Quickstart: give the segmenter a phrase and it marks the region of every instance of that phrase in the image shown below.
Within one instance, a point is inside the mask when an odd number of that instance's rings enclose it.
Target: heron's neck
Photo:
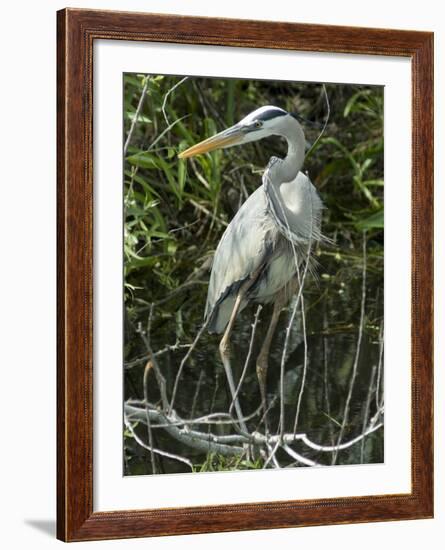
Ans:
[[[280,232],[289,240],[295,242],[307,242],[308,238],[312,238],[314,229],[313,197],[310,183],[307,177],[301,174],[299,180],[297,177],[303,165],[305,153],[305,136],[298,122],[292,118],[279,133],[287,140],[288,147],[287,156],[283,159],[272,158],[263,177],[263,186],[265,193],[268,211],[275,222]]]
[[[286,125],[280,133],[286,140],[288,145],[288,150],[285,158],[273,163],[270,167],[272,180],[276,185],[294,180],[303,165],[305,154],[305,137],[300,124],[292,119],[291,123]]]

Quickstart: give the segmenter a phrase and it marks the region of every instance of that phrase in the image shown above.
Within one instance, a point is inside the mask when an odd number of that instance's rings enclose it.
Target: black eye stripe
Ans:
[[[287,112],[281,109],[277,108],[272,108],[265,111],[256,117],[258,121],[259,120],[263,122],[279,116],[283,116],[287,114]]]

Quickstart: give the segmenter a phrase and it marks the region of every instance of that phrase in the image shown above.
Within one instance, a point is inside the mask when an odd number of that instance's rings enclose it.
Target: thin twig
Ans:
[[[189,78],[187,76],[183,78],[167,91],[164,97],[161,109],[165,120],[167,124],[167,126],[171,126],[167,116],[166,111],[166,106],[167,100],[170,94],[183,83]]]
[[[304,297],[305,296],[301,295],[301,307],[302,325],[303,335],[304,353],[304,357],[302,379],[299,393],[298,398],[296,411],[294,423],[294,427],[293,432],[296,433],[298,424],[300,411],[305,385],[307,372],[308,358],[308,347],[307,343],[306,322],[305,316]]]
[[[188,465],[193,472],[193,464],[189,460],[174,454],[152,447],[148,445],[138,436],[128,420],[124,418],[125,425],[130,432],[137,443],[142,447],[152,452],[171,459],[179,461]]]
[[[192,157],[190,161],[193,171],[196,177],[204,186],[206,188],[210,190],[211,187],[208,181],[202,175],[198,170],[196,164],[196,163]]]
[[[375,395],[376,408],[379,409],[383,406],[383,379],[382,375],[383,363],[384,337],[384,325],[382,320],[379,332],[379,356],[377,374],[376,390]]]
[[[194,417],[195,413],[196,406],[199,394],[203,379],[205,374],[203,369],[201,369],[200,373],[196,387],[196,389],[193,397],[191,411],[191,417]]]
[[[339,435],[337,441],[337,448],[339,448],[341,443],[345,428],[349,418],[349,409],[358,369],[358,365],[361,349],[361,345],[364,327],[366,296],[366,283],[367,279],[366,274],[367,262],[366,253],[367,249],[366,244],[366,232],[363,232],[363,257],[362,280],[362,289],[360,315],[360,318],[357,343],[352,372],[347,396],[344,409],[343,418]],[[338,452],[335,452],[332,459],[332,464],[335,464]]]
[[[212,411],[214,411],[217,393],[218,393],[220,376],[218,372],[216,372],[215,377],[215,383],[209,410],[210,410],[209,418],[212,418],[214,414],[219,414]],[[209,424],[207,431],[209,434],[210,432],[211,426],[210,428],[210,421]],[[228,413],[222,413],[225,415]],[[232,420],[230,417],[230,421]]]
[[[283,449],[293,458],[298,462],[303,464],[307,466],[320,466],[320,464],[303,456],[292,449],[287,445],[283,445]]]
[[[180,378],[181,377],[184,366],[202,335],[207,326],[208,321],[203,324],[194,340],[181,362],[176,376],[170,404],[169,409],[169,414],[171,414],[174,404],[176,397],[177,392]]]
[[[296,435],[289,433],[282,436],[278,435],[266,437],[266,436],[257,432],[251,435],[251,444],[255,445],[259,445],[267,443],[270,444],[280,444],[280,439],[283,444],[290,445],[298,441],[303,443],[310,448],[317,451],[331,453],[339,450],[343,450],[354,445],[359,442],[365,437],[378,430],[383,427],[383,423],[379,423],[375,425],[370,424],[370,425],[364,433],[346,442],[339,445],[329,446],[318,444],[309,439],[305,433],[295,434]]]
[[[177,342],[171,345],[167,345],[163,348],[153,353],[153,357],[159,357],[169,352],[176,351],[180,349],[188,349],[190,346],[190,344],[180,344]],[[130,369],[135,367],[145,362],[145,363],[152,357],[148,354],[145,355],[126,362],[124,364],[125,369]]]
[[[254,318],[249,346],[241,376],[230,406],[229,409],[229,415],[232,411],[239,392],[244,381],[245,376],[247,371],[248,364],[249,364],[252,352],[255,334],[260,313],[262,309],[262,305],[258,305]]]
[[[327,337],[324,334],[323,339],[323,362],[324,364],[323,375],[324,395],[326,407],[326,413],[329,419],[331,417],[331,413],[329,389],[328,378],[328,356],[329,352],[328,347],[329,345]],[[327,331],[327,323],[326,306],[323,309],[323,331]],[[334,445],[334,436],[333,431],[332,422],[329,422],[329,429],[331,444]]]
[[[255,431],[257,431],[262,424],[265,424],[265,421],[268,415],[269,411],[271,411],[275,405],[278,398],[276,394],[270,401],[265,412],[263,409],[262,402],[259,408],[259,409],[264,411],[259,421],[256,426]]]
[[[366,432],[368,421],[369,412],[371,399],[374,387],[374,382],[376,371],[376,367],[375,364],[372,368],[371,373],[367,396],[365,407],[362,432],[363,438],[361,444],[360,457],[360,461],[362,465],[364,462],[364,450],[365,438],[363,434]]]
[[[307,152],[305,156],[306,160],[314,150],[324,133],[326,129],[327,125],[329,121],[331,109],[330,111],[330,104],[327,92],[326,85],[323,83],[322,85],[327,107],[327,111],[323,127],[320,133],[310,148]]]
[[[269,452],[269,456],[271,457],[271,460],[276,469],[281,469],[281,465],[279,463],[277,457],[276,459],[276,455],[271,448],[270,444],[266,443],[266,446]]]
[[[262,469],[266,469],[268,467],[269,463],[274,461],[276,453],[282,442],[282,436],[280,433],[280,439],[275,440],[274,446],[271,451],[271,448],[270,450],[271,445],[269,440],[267,438],[266,441],[266,446],[269,452],[269,453],[265,462]]]
[[[172,128],[185,119],[190,115],[184,115],[184,116],[178,119],[177,119],[173,122],[158,135],[153,142],[149,145],[147,149],[144,150],[140,153],[146,153],[152,151],[152,150],[157,143],[164,137],[164,135],[168,133]]]
[[[151,345],[151,327],[154,307],[153,304],[150,308],[147,324],[147,331],[145,334],[140,326],[138,329],[138,331],[145,344],[148,354],[152,363],[158,385],[164,410],[167,410],[169,406],[167,394],[165,377],[164,377],[158,364],[155,355],[152,350]]]
[[[131,141],[133,133],[135,129],[144,101],[148,86],[149,80],[149,75],[146,75],[144,85],[142,91],[134,117],[131,124],[129,133],[125,142],[123,151],[125,156],[127,152],[128,147]]]
[[[152,466],[152,470],[153,474],[157,473],[154,453],[153,448],[154,450],[153,436],[151,426],[150,416],[148,406],[148,380],[149,374],[153,367],[152,361],[148,361],[144,370],[143,385],[144,399],[146,403],[146,408],[147,432],[150,449],[151,460]]]
[[[297,434],[293,436],[295,440],[301,441],[310,448],[320,452],[326,452],[330,453],[340,451],[338,450],[343,450],[352,446],[359,442],[365,437],[378,430],[383,427],[383,423],[380,423],[368,428],[365,432],[354,438],[346,442],[339,445],[330,446],[320,445],[313,442],[304,434]],[[283,441],[287,442],[287,437],[285,437]]]
[[[226,227],[228,226],[228,223],[223,220],[210,211],[202,205],[192,199],[189,199],[189,202],[197,209],[201,211],[209,217],[210,219],[223,226]]]

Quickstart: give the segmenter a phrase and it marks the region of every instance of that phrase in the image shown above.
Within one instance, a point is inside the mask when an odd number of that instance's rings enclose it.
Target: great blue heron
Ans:
[[[284,159],[271,158],[263,175],[262,184],[242,205],[225,231],[215,252],[209,286],[205,314],[209,332],[224,333],[219,348],[233,400],[241,426],[245,428],[242,412],[237,397],[230,365],[230,336],[237,314],[247,306],[248,302],[273,303],[274,307],[269,327],[256,363],[263,408],[266,413],[266,378],[270,345],[282,309],[296,291],[298,266],[308,255],[311,245],[322,238],[320,229],[322,202],[315,188],[307,176],[300,171],[305,157],[305,135],[296,115],[274,106],[264,106],[252,112],[235,125],[181,152],[178,156],[183,159],[214,150],[252,142],[272,135],[286,138],[288,149]]]

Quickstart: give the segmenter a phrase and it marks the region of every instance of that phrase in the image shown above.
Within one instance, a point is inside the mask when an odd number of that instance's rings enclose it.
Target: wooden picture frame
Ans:
[[[433,517],[433,140],[433,33],[423,32],[174,16],[166,15],[65,9],[57,13],[58,121],[57,125],[58,221],[58,283],[57,528],[57,537],[64,541],[87,540],[276,528],[315,525],[426,518]],[[412,366],[411,493],[402,494],[161,509],[93,512],[93,218],[93,43],[98,40],[146,41],[357,54],[409,57],[412,65],[412,314],[411,348]]]

